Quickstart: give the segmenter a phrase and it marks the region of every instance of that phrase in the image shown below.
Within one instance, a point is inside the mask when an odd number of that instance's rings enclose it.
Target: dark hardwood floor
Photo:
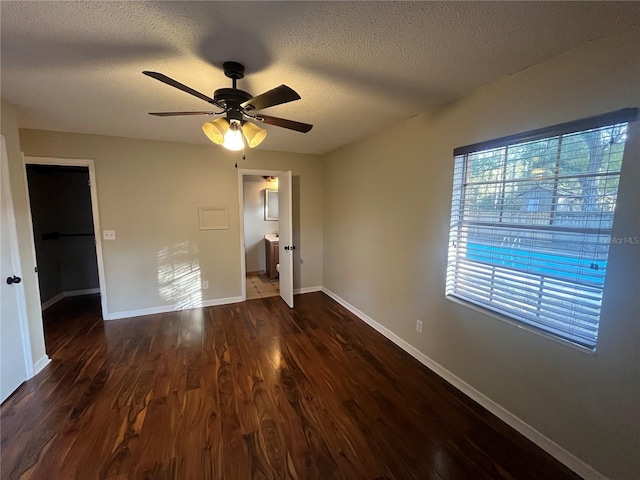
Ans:
[[[225,479],[466,479],[578,479],[576,475],[320,292],[296,296],[296,308],[290,311],[279,297],[251,300],[244,303],[105,322],[100,321],[99,299],[93,297],[67,298],[47,311],[45,317],[46,342],[52,362],[38,375],[21,386],[1,407],[1,479]]]

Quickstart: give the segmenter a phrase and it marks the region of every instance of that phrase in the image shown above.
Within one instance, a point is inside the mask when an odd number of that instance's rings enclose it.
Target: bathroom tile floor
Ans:
[[[265,274],[260,274],[258,275],[248,275],[246,278],[246,296],[247,300],[253,299],[270,297],[279,295],[279,278],[271,279]]]

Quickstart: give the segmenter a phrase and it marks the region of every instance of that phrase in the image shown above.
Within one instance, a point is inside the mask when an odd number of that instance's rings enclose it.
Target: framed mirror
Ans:
[[[265,220],[277,221],[279,217],[278,196],[278,190],[272,189],[265,189],[264,210],[264,216]]]

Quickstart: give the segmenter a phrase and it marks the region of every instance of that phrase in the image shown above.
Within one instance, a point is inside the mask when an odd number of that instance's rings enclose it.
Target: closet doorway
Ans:
[[[38,278],[42,309],[46,310],[66,297],[92,295],[99,297],[103,319],[108,318],[108,314],[98,217],[97,198],[93,161],[89,160],[25,157],[25,169],[38,272]]]

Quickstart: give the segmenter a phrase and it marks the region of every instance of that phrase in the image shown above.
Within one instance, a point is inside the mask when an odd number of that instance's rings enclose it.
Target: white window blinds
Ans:
[[[613,113],[456,149],[449,252],[446,285],[446,294],[478,305],[570,342],[592,349],[596,346],[601,305],[613,219],[628,122],[636,119],[637,109],[626,109]]]

